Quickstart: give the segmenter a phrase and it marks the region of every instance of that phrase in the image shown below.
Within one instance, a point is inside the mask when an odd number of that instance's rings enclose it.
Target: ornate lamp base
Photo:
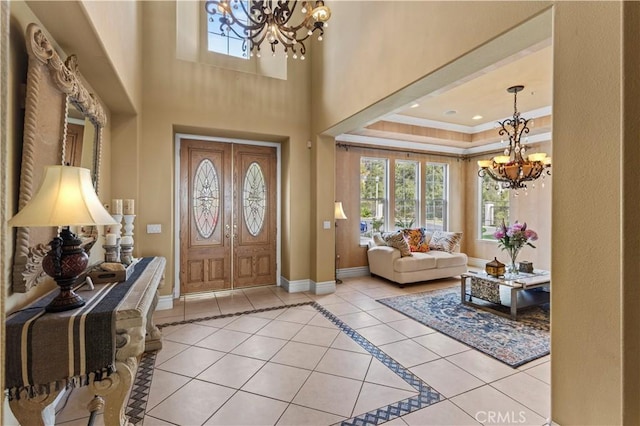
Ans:
[[[78,278],[85,270],[88,264],[88,256],[84,250],[80,247],[81,240],[66,227],[61,231],[60,236],[54,238],[51,242],[51,249],[43,259],[43,270],[54,279],[60,288],[60,293],[44,308],[48,312],[59,312],[74,309],[84,305],[85,301],[74,292],[72,288]]]
[[[45,312],[61,312],[77,308],[86,304],[85,300],[83,299],[73,291],[72,287],[76,280],[76,278],[63,281],[69,281],[68,285],[57,280],[56,282],[60,288],[60,292],[45,308]]]

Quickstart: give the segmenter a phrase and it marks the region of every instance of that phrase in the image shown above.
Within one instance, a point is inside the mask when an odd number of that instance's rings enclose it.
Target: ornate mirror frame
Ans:
[[[95,189],[98,193],[98,186],[101,156],[102,130],[106,123],[106,116],[100,103],[84,86],[79,73],[76,58],[73,54],[63,62],[40,27],[32,23],[26,29],[26,45],[29,57],[25,109],[24,135],[18,206],[21,210],[38,189],[46,165],[59,164],[64,163],[68,102],[72,102],[76,107],[95,127],[95,133],[93,167]],[[48,244],[56,232],[56,228],[29,228],[23,227],[17,229],[13,268],[13,292],[26,292],[41,282],[45,275],[42,269],[41,260],[48,250]]]

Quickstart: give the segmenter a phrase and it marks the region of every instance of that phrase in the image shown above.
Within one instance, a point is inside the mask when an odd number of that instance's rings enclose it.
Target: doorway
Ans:
[[[177,200],[179,239],[176,245],[179,255],[178,275],[181,295],[277,284],[278,266],[278,239],[277,235],[278,211],[278,158],[277,147],[272,144],[253,144],[247,141],[229,140],[210,140],[183,137],[178,139],[179,153],[179,181],[177,187]]]

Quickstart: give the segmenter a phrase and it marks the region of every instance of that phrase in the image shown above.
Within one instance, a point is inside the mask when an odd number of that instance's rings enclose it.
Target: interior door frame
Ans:
[[[215,137],[200,135],[181,133],[175,133],[175,147],[174,166],[175,170],[174,179],[174,231],[173,235],[174,243],[174,287],[173,292],[174,298],[180,298],[180,234],[181,230],[180,221],[180,204],[178,201],[180,198],[180,151],[182,139],[186,139],[224,143],[274,147],[276,148],[276,157],[277,162],[276,169],[277,176],[276,177],[276,225],[277,229],[276,236],[276,285],[281,287],[281,186],[281,147],[280,143],[261,141],[230,138]]]

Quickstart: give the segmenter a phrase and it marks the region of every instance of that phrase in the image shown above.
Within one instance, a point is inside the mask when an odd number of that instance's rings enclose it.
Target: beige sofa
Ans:
[[[425,253],[413,252],[411,256],[402,257],[399,249],[384,245],[377,245],[373,240],[368,243],[368,255],[369,267],[371,275],[376,275],[397,283],[402,287],[407,283],[411,283],[455,276],[467,272],[467,255],[456,251],[451,252],[432,250]]]

